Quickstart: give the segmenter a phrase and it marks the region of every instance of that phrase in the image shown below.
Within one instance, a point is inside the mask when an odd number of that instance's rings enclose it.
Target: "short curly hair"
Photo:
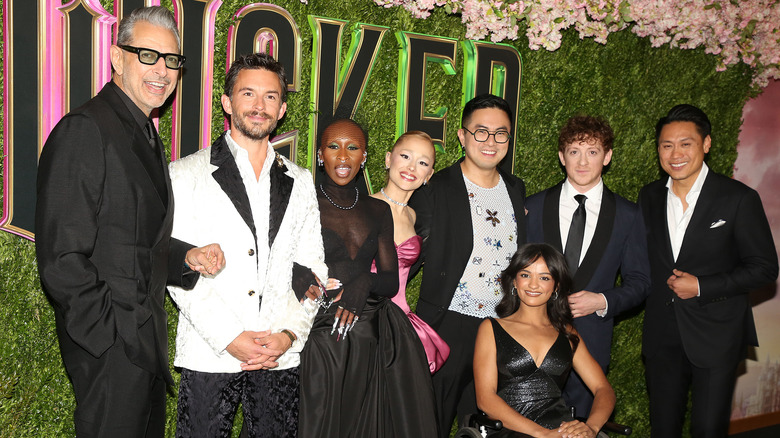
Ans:
[[[583,115],[579,115],[569,118],[561,129],[558,142],[559,152],[565,152],[565,147],[571,144],[580,142],[593,143],[600,143],[605,153],[612,149],[614,140],[614,134],[608,122],[604,118]]]

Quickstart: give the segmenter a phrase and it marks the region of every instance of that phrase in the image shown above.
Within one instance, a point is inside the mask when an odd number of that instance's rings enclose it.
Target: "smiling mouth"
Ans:
[[[400,174],[401,178],[407,181],[414,182],[418,178],[413,175],[406,172],[400,172]]]
[[[671,163],[669,164],[671,168],[676,170],[681,168],[685,166],[689,162],[685,162],[681,163]]]
[[[533,297],[537,297],[542,295],[542,292],[536,292],[527,290],[523,291],[529,296]]]
[[[497,153],[497,151],[493,150],[482,150],[481,153],[485,155],[491,156],[495,156]]]
[[[145,81],[145,85],[146,84],[153,90],[159,92],[163,92],[165,88],[168,84],[167,82],[159,81]]]

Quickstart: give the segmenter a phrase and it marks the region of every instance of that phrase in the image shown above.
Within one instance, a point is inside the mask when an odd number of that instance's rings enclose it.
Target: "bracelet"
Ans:
[[[284,329],[279,332],[286,334],[289,338],[291,342],[291,347],[297,338],[293,332],[287,329]]]

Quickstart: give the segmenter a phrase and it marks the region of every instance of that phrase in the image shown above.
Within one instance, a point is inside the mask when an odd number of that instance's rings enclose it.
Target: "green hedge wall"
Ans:
[[[750,94],[750,69],[741,65],[721,73],[715,72],[716,59],[700,50],[686,51],[651,47],[649,42],[627,31],[610,35],[607,46],[579,39],[573,31],[566,31],[561,49],[554,52],[528,50],[524,36],[514,42],[524,60],[517,134],[516,173],[526,181],[531,195],[564,178],[556,155],[557,131],[564,120],[575,113],[602,115],[610,121],[616,133],[615,150],[605,181],[614,191],[633,200],[642,186],[660,175],[653,138],[654,123],[674,104],[688,102],[704,108],[713,122],[713,146],[708,163],[715,171],[732,174],[743,105]],[[73,436],[72,415],[74,404],[72,392],[59,355],[51,307],[42,293],[35,265],[34,244],[8,233],[0,233],[0,420],[0,437]],[[312,34],[305,17],[309,14],[389,26],[392,32],[399,30],[463,39],[464,31],[458,16],[449,16],[439,7],[428,20],[416,20],[401,8],[383,9],[369,0],[348,0],[335,2],[280,0],[278,4],[293,14],[303,34],[302,90],[290,96],[288,112],[280,130],[301,129],[298,157],[299,164],[306,165],[308,150],[309,84]],[[393,140],[399,44],[391,33],[386,35],[356,119],[369,129],[369,169],[377,186],[383,184],[383,153]],[[608,376],[617,393],[616,420],[634,427],[634,436],[649,436],[647,401],[640,355],[642,310],[618,322],[613,349],[613,366]],[[426,94],[430,107],[447,106],[449,110],[447,149],[437,157],[437,170],[450,164],[460,155],[456,132],[459,122],[463,53],[459,48],[456,75],[448,76],[438,69],[431,69]],[[226,35],[233,13],[251,0],[224,0],[217,19],[213,135],[217,136],[223,129],[219,99],[224,75]],[[168,399],[168,437],[175,434],[175,388]],[[175,307],[167,300],[172,359],[177,317]],[[416,300],[420,276],[411,283],[409,296]],[[170,112],[163,116],[161,132],[170,124]],[[104,6],[111,11],[112,1],[103,0]],[[345,38],[343,54],[350,41]]]

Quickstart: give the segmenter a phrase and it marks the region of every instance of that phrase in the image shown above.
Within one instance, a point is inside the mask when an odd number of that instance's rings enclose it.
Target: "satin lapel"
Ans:
[[[716,174],[710,170],[703,185],[694,209],[693,214],[686,230],[678,258],[678,260],[686,260],[689,251],[698,252],[695,243],[699,238],[701,232],[708,229],[711,224],[707,221],[711,216],[708,212],[715,207],[718,195]]]
[[[274,241],[279,231],[286,212],[294,183],[294,179],[286,174],[287,168],[277,152],[276,157],[270,171],[270,202],[269,225],[269,248],[273,246]]]
[[[604,186],[598,220],[594,234],[584,258],[576,272],[574,277],[572,290],[577,291],[584,290],[592,278],[602,259],[610,240],[616,216],[616,203],[614,193]]]
[[[231,201],[237,211],[249,228],[257,241],[256,230],[250,205],[246,189],[242,180],[235,160],[228,147],[223,133],[215,142],[212,146],[210,163],[218,168],[211,175]]]
[[[562,183],[550,188],[547,192],[544,200],[542,217],[543,221],[543,235],[544,241],[551,245],[560,252],[563,253],[563,250],[560,231],[560,220],[559,216],[560,198]]]

